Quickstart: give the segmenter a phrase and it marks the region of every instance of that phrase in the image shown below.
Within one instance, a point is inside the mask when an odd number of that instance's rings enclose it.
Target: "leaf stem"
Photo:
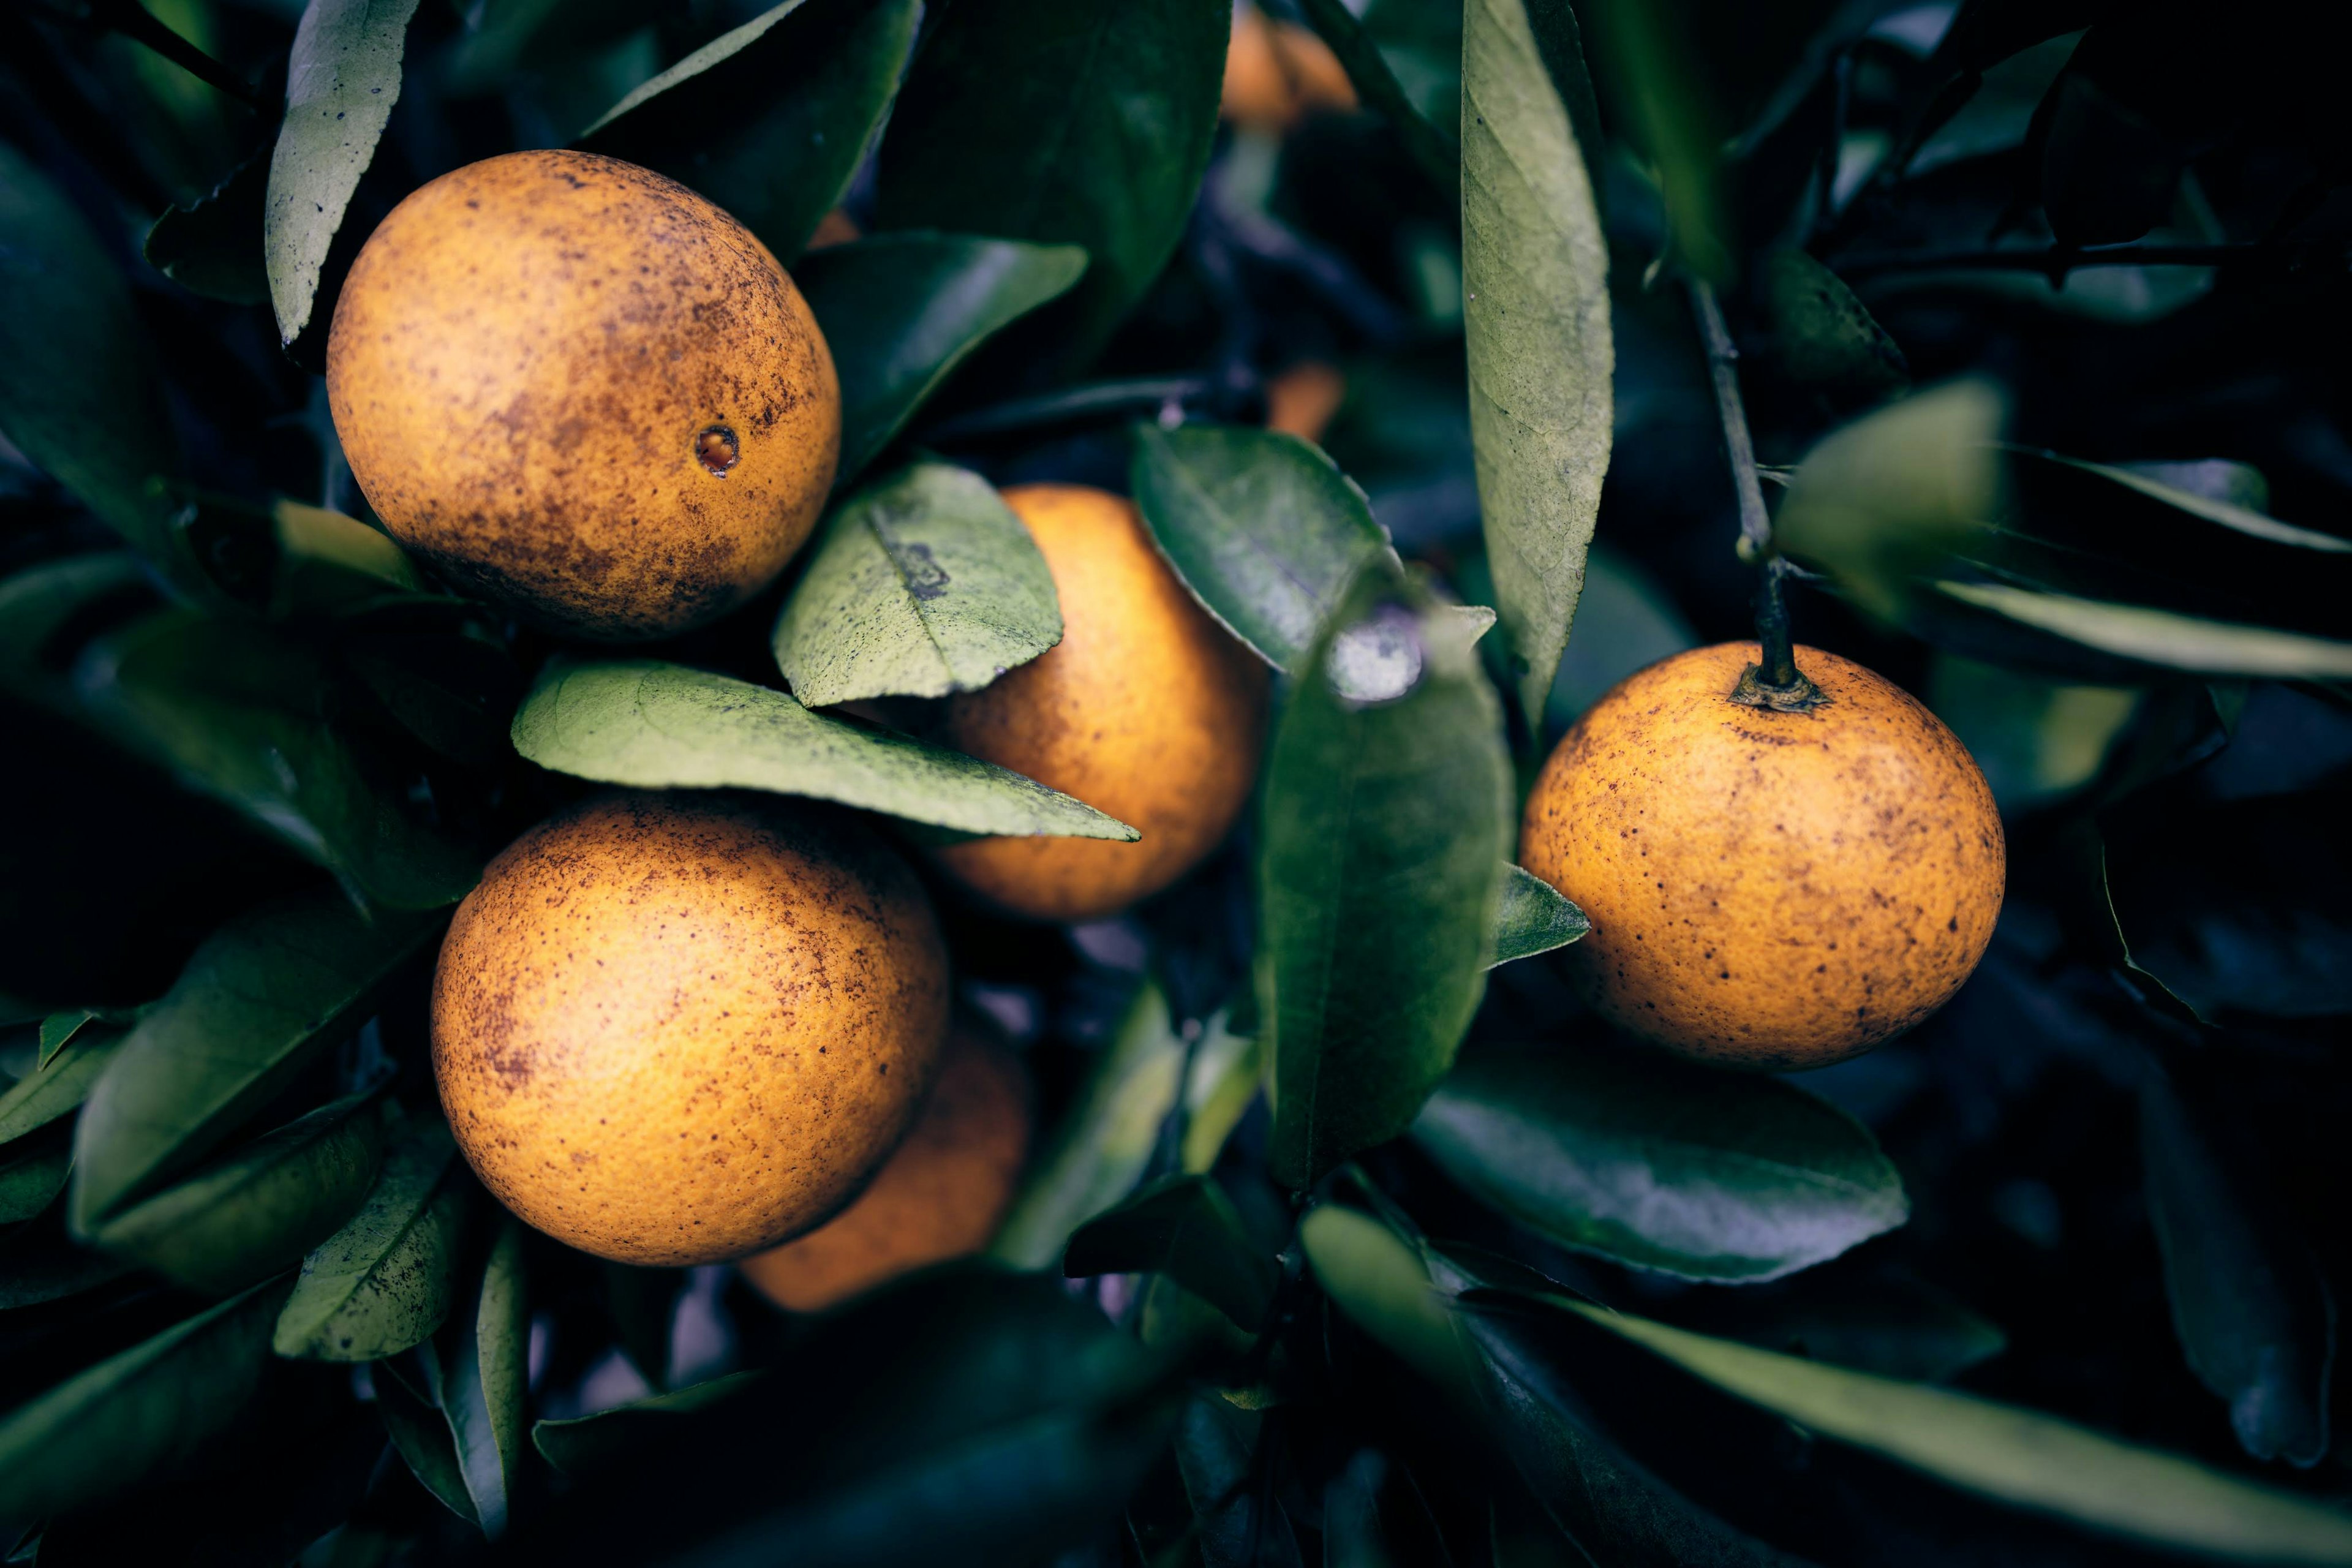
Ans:
[[[92,18],[104,26],[137,42],[217,90],[240,101],[257,114],[267,115],[269,106],[257,89],[152,15],[136,0],[96,0],[91,8]]]
[[[1712,284],[1694,275],[1685,281],[1706,356],[1739,513],[1738,555],[1760,569],[1754,610],[1760,662],[1745,672],[1731,698],[1746,705],[1800,711],[1820,703],[1821,694],[1796,667],[1790,628],[1782,586],[1789,567],[1776,552],[1737,373],[1738,352],[1727,328]]]

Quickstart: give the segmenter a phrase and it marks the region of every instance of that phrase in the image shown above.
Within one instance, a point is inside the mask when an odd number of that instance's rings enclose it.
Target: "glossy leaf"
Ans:
[[[610,783],[655,787],[741,787],[812,796],[969,833],[1015,836],[1052,835],[1132,840],[1137,831],[1020,774],[878,728],[812,713],[784,691],[651,660],[557,661],[547,666],[513,721],[514,744],[525,758],[554,770]]]
[[[1505,866],[1497,891],[1489,967],[1558,949],[1576,942],[1590,931],[1590,922],[1578,907],[1545,881],[1514,864]]]
[[[1071,1237],[1063,1259],[1064,1275],[1074,1278],[1117,1273],[1164,1273],[1215,1307],[1238,1325],[1253,1331],[1263,1322],[1278,1280],[1278,1265],[1252,1241],[1231,1201],[1213,1181],[1202,1175],[1179,1175],[1159,1182],[1080,1227]]]
[[[1547,1306],[1581,1319],[1739,1398],[1781,1416],[1821,1437],[1849,1443],[1960,1489],[2159,1547],[2274,1563],[2334,1563],[2352,1562],[2352,1513],[2225,1474],[2179,1456],[2120,1440],[2029,1409],[1753,1348],[1563,1298],[1549,1297]]]
[[[982,479],[953,465],[919,461],[868,487],[835,509],[774,627],[773,650],[796,699],[810,708],[892,695],[934,697],[979,689],[1058,643],[1064,628],[1053,578],[1028,530]]]
[[[1087,0],[978,0],[949,8],[916,61],[897,105],[878,170],[881,225],[891,229],[923,228],[1084,247],[1093,262],[1076,297],[1076,326],[1064,357],[1084,359],[1156,278],[1181,235],[1211,150],[1229,32],[1228,0],[1147,0],[1109,7]]]
[[[1313,446],[1293,435],[1240,426],[1187,425],[1170,432],[1144,424],[1135,427],[1130,481],[1136,502],[1160,549],[1210,613],[1275,668],[1286,670],[1307,656],[1318,632],[1369,562],[1395,557],[1361,490]]]
[[[298,26],[289,64],[287,111],[270,160],[263,237],[270,296],[282,340],[290,343],[309,324],[330,247],[402,90],[402,56],[416,0],[309,0]]]
[[[70,1165],[70,1142],[51,1137],[0,1151],[0,1227],[13,1226],[38,1215],[64,1190]]]
[[[77,1129],[72,1222],[85,1233],[209,1152],[273,1098],[318,1052],[353,1032],[373,1011],[382,988],[436,936],[440,922],[433,918],[381,916],[370,925],[331,892],[293,899],[265,908],[226,927],[199,947],[167,995],[142,1017],[113,1056],[92,1092]]]
[[[1182,1085],[1186,1046],[1173,1028],[1165,994],[1154,982],[1146,981],[1131,1003],[1079,1092],[1028,1171],[989,1250],[991,1256],[1016,1268],[1034,1269],[1053,1266],[1079,1226],[1123,1200],[1141,1179]]]
[[[197,295],[241,306],[270,302],[271,293],[262,242],[270,162],[257,155],[239,165],[226,181],[201,200],[168,208],[147,232],[142,249],[146,261]]]
[[[2099,651],[2151,665],[2210,675],[2282,679],[2352,679],[2352,644],[2260,626],[2206,619],[2158,608],[2084,598],[2000,583],[1941,581],[1935,587],[1947,597]]]
[[[1302,1187],[1343,1159],[1402,1132],[1448,1068],[1481,995],[1493,951],[1492,924],[1512,835],[1511,776],[1497,704],[1460,620],[1401,580],[1375,570],[1362,578],[1303,667],[1270,745],[1257,874],[1262,933],[1258,964],[1260,1013],[1274,1063],[1272,1168],[1285,1184]]]
[[[1087,254],[1080,246],[1036,244],[971,235],[913,231],[884,234],[810,253],[796,265],[794,276],[824,332],[841,377],[843,436],[836,486],[845,486],[880,454],[974,350],[1013,321],[1068,292],[1088,268]]]
[[[268,1357],[268,1331],[286,1287],[280,1280],[262,1284],[88,1368],[0,1417],[0,1534],[14,1535],[38,1520],[91,1502],[196,1457],[213,1436],[237,1419],[258,1389]]]
[[[0,1096],[0,1147],[71,1113],[83,1103],[122,1041],[122,1032],[105,1028],[85,1031],[75,1044],[41,1064]]]
[[[1434,124],[1416,108],[1377,44],[1344,0],[1303,0],[1302,13],[1339,59],[1360,100],[1389,121],[1414,162],[1440,190],[1450,195],[1459,191],[1460,154],[1454,127]]]
[[[1729,1282],[1769,1279],[1823,1261],[1905,1222],[1909,1209],[1898,1174],[1864,1127],[1824,1101],[1777,1079],[1689,1065],[1657,1053],[1556,1045],[1482,1052],[1465,1060],[1431,1098],[1414,1126],[1414,1138],[1451,1176],[1485,1202],[1561,1245],[1630,1266],[1698,1279]]]
[[[175,561],[163,531],[169,507],[149,487],[150,479],[173,472],[180,460],[146,335],[121,270],[67,197],[14,148],[0,142],[0,289],[8,304],[0,313],[0,429],[34,466],[50,475],[126,539],[155,560]]]
[[[1463,257],[1472,431],[1486,549],[1522,714],[1537,722],[1569,635],[1595,523],[1612,440],[1613,352],[1607,286],[1607,253],[1583,154],[1538,52],[1522,0],[1466,0],[1464,40]]]
[[[2232,1427],[2249,1455],[2309,1468],[2326,1456],[2329,1439],[2330,1371],[2335,1352],[2335,1311],[2307,1245],[2284,1216],[2281,1194],[2255,1176],[2257,1155],[2216,1133],[2210,1089],[2195,1107],[2167,1076],[2152,1071],[2141,1088],[2140,1125],[2147,1207],[2160,1248],[2175,1327],[2191,1368],[2208,1389],[2228,1404]]]
[[[209,1294],[226,1294],[289,1268],[352,1215],[373,1181],[382,1156],[383,1107],[368,1097],[355,1096],[328,1104],[258,1138],[181,1183],[113,1213],[84,1233],[92,1245],[156,1270],[175,1282]]]
[[[440,1405],[449,1427],[461,1476],[484,1535],[495,1541],[506,1531],[525,1453],[524,1413],[530,1331],[520,1223],[509,1219],[503,1226],[478,1279],[440,1336]]]
[[[634,1451],[660,1445],[666,1440],[677,1418],[740,1394],[764,1377],[760,1371],[734,1373],[580,1417],[536,1421],[531,1428],[532,1444],[551,1466],[569,1476],[581,1477],[621,1460]]]
[[[272,1346],[280,1356],[338,1362],[386,1359],[426,1341],[445,1321],[456,1293],[457,1252],[468,1189],[447,1123],[434,1116],[415,1119],[394,1135],[380,1173],[357,1214],[306,1257],[294,1289],[277,1321]]]
[[[839,203],[889,107],[914,34],[919,0],[785,0],[694,52],[630,92],[582,134],[580,147],[652,168],[709,197],[745,225],[789,266],[824,215]]]
[[[75,680],[87,713],[108,735],[173,773],[184,784],[231,806],[374,903],[394,910],[433,909],[453,902],[469,889],[479,872],[477,858],[419,819],[402,785],[374,770],[335,721],[347,694],[310,649],[257,624],[169,610],[94,642],[76,666]]]

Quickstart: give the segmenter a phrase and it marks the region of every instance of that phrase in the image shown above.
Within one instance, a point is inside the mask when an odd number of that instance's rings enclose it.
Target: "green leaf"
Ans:
[[[1459,1331],[1448,1300],[1433,1285],[1426,1267],[1412,1247],[1378,1218],[1327,1202],[1311,1210],[1300,1223],[1300,1242],[1317,1279],[1340,1310],[1390,1351],[1468,1409],[1479,1408],[1478,1371],[1474,1354]]]
[[[0,1226],[12,1226],[38,1215],[64,1190],[70,1166],[71,1152],[69,1140],[54,1138],[42,1140],[0,1152]]]
[[[1824,1437],[1853,1445],[1956,1487],[2158,1547],[2274,1563],[2352,1563],[2352,1516],[2322,1503],[2223,1474],[2184,1458],[2116,1439],[2032,1410],[1759,1350],[1559,1297],[1546,1297],[1545,1306],[1585,1321],[1734,1395]]]
[[[2286,523],[2252,506],[2218,496],[2201,494],[2168,482],[2147,469],[2178,468],[2183,465],[2106,465],[2067,457],[2053,451],[2013,447],[2006,448],[2016,456],[2038,459],[2105,479],[2173,508],[2248,537],[2324,553],[2352,553],[2352,540]]]
[[[68,1244],[60,1237],[53,1247],[35,1248],[14,1246],[0,1263],[0,1312],[68,1300],[110,1282],[130,1271],[130,1266],[114,1258]]]
[[[1700,1067],[1653,1052],[1559,1046],[1483,1052],[1466,1058],[1434,1093],[1414,1126],[1414,1139],[1454,1178],[1483,1201],[1563,1246],[1637,1268],[1718,1283],[1768,1280],[1823,1261],[1905,1222],[1909,1209],[1898,1174],[1864,1128],[1825,1101],[1776,1079]]]
[[[276,1326],[272,1346],[280,1356],[340,1363],[385,1359],[428,1340],[446,1320],[457,1289],[457,1254],[468,1194],[448,1125],[436,1115],[414,1120],[395,1136],[375,1182],[356,1215],[304,1258],[299,1277]]]
[[[2284,679],[2344,679],[2352,677],[2352,644],[2265,626],[2204,619],[2163,609],[2083,598],[1999,583],[1946,580],[1934,586],[1949,598],[2099,651],[2151,665],[2210,675]]]
[[[2192,1370],[2210,1391],[2229,1404],[2232,1427],[2250,1456],[2310,1468],[2327,1452],[2329,1383],[2335,1351],[2334,1311],[2307,1244],[2286,1217],[2287,1208],[2273,1183],[2259,1180],[2257,1155],[2216,1134],[2212,1085],[2198,1084],[2193,1100],[2163,1072],[2149,1072],[2140,1092],[2142,1161],[2148,1214],[2157,1236],[2176,1331]]]
[[[842,390],[842,451],[835,486],[845,487],[895,438],[918,409],[937,392],[971,353],[1013,321],[1068,292],[1088,268],[1087,251],[1073,245],[1042,245],[971,235],[908,232],[880,235],[803,256],[793,274],[825,335],[838,368]]]
[[[430,592],[423,577],[400,547],[382,532],[339,512],[281,500],[268,509],[206,494],[192,495],[173,521],[210,581],[228,601],[271,619],[342,613],[415,598],[446,605],[456,602]]]
[[[1774,520],[1774,539],[1786,552],[1828,569],[1863,608],[1882,618],[1895,619],[1910,590],[1910,577],[1979,535],[2001,510],[2004,478],[1996,441],[2007,416],[2007,398],[1988,381],[1964,380],[1926,389],[1841,427],[1816,445],[1800,463]]]
[[[2000,1327],[1928,1283],[1900,1271],[1863,1274],[1841,1268],[1801,1276],[1777,1290],[1706,1293],[1719,1307],[1688,1314],[1683,1325],[1764,1348],[1909,1381],[1942,1383],[2004,1352],[2010,1341]]]
[[[210,1151],[263,1106],[321,1050],[349,1036],[370,1016],[383,989],[439,931],[437,918],[382,916],[372,925],[331,892],[281,901],[232,922],[199,947],[167,995],[144,1015],[106,1065],[78,1125],[71,1222],[85,1234]],[[60,1059],[74,1062],[86,1046]]]
[[[1313,446],[1295,436],[1246,427],[1191,425],[1171,431],[1139,425],[1129,478],[1137,503],[1160,550],[1211,614],[1277,669],[1295,668],[1368,562],[1395,557],[1361,490]]]
[[[1897,395],[1909,384],[1908,364],[1897,345],[1843,279],[1803,249],[1780,247],[1767,251],[1757,261],[1753,287],[1777,337],[1778,357],[1789,376],[1800,384],[1872,399]]]
[[[1021,1269],[1052,1267],[1079,1226],[1126,1198],[1148,1168],[1164,1121],[1176,1103],[1183,1078],[1187,1047],[1172,1027],[1166,996],[1155,982],[1144,982],[1085,1083],[1022,1184],[989,1250],[991,1256]]]
[[[0,429],[34,466],[51,476],[125,538],[154,560],[183,565],[164,531],[169,508],[148,482],[175,470],[180,459],[145,331],[121,269],[68,198],[13,147],[0,142],[0,290],[8,303],[0,312]]]
[[[525,1296],[520,1224],[509,1218],[504,1223],[478,1282],[439,1337],[439,1404],[447,1421],[462,1478],[484,1535],[495,1541],[505,1532],[524,1457],[524,1424],[530,1321]]]
[[[1167,1177],[1079,1227],[1068,1243],[1061,1266],[1066,1278],[1118,1273],[1164,1273],[1215,1307],[1239,1326],[1253,1331],[1264,1322],[1280,1276],[1277,1263],[1252,1241],[1230,1200],[1213,1180],[1198,1174]]]
[[[936,697],[981,688],[1060,642],[1063,626],[1053,578],[1028,530],[983,479],[952,465],[920,461],[867,487],[835,509],[775,626],[772,641],[779,666],[799,700],[809,708],[890,695]]]
[[[757,1370],[730,1373],[576,1418],[538,1420],[531,1428],[532,1440],[541,1457],[557,1470],[577,1479],[621,1459],[632,1452],[664,1443],[678,1416],[698,1411],[744,1392],[767,1375]]]
[[[1515,864],[1506,864],[1497,892],[1489,968],[1571,944],[1590,931],[1590,922],[1578,907],[1546,882]]]
[[[889,107],[914,35],[919,0],[784,0],[635,89],[581,134],[581,148],[649,167],[686,184],[728,210],[790,266],[824,215],[840,201]]]
[[[350,1217],[377,1173],[383,1137],[382,1103],[367,1096],[351,1096],[320,1108],[248,1143],[180,1184],[111,1214],[81,1232],[94,1246],[156,1270],[175,1282],[207,1294],[225,1295],[290,1267]]]
[[[98,1500],[199,1456],[214,1435],[235,1422],[259,1389],[268,1357],[268,1331],[286,1287],[276,1280],[264,1283],[88,1368],[0,1417],[0,1535],[10,1539],[37,1521]]]
[[[84,1102],[123,1040],[121,1032],[103,1029],[84,1033],[79,1043],[37,1066],[0,1097],[0,1145],[5,1145],[73,1111]]]
[[[1537,723],[1569,635],[1596,520],[1612,438],[1613,352],[1607,284],[1607,253],[1584,158],[1538,52],[1522,0],[1466,0],[1464,39],[1463,261],[1472,430],[1486,542],[1523,717]]]
[[[330,247],[402,90],[402,54],[416,0],[309,0],[297,29],[289,63],[287,110],[269,163],[263,239],[270,296],[282,339],[290,344],[308,326]]]
[[[464,1521],[479,1528],[480,1522],[458,1460],[450,1425],[437,1407],[404,1380],[399,1362],[386,1361],[374,1363],[372,1379],[378,1409],[391,1440],[416,1480],[437,1500]],[[419,1353],[429,1359],[436,1353],[429,1345]],[[437,1380],[437,1362],[428,1362]]]
[[[257,154],[238,166],[226,180],[202,199],[166,209],[148,231],[142,250],[147,262],[195,294],[237,305],[263,304],[272,299],[262,244],[269,173],[269,161]]]
[[[1433,123],[1415,107],[1379,47],[1344,0],[1303,0],[1302,12],[1339,60],[1360,100],[1384,117],[1396,131],[1406,150],[1439,190],[1451,196],[1458,193],[1461,173],[1459,150],[1453,128]]]
[[[1108,7],[1089,0],[974,0],[948,9],[908,76],[883,149],[878,177],[881,225],[1083,246],[1093,263],[1076,297],[1075,331],[1063,342],[1066,361],[1084,360],[1156,278],[1183,232],[1213,139],[1230,23],[1228,0],[1146,0]]]
[[[97,1010],[82,1008],[48,1015],[43,1018],[38,1027],[37,1067],[46,1067],[61,1048],[78,1036],[85,1026],[102,1016]]]
[[[259,624],[166,610],[92,643],[75,668],[75,680],[87,715],[104,733],[173,773],[187,786],[227,804],[373,902],[395,910],[433,909],[456,901],[478,876],[478,860],[419,820],[400,783],[373,770],[335,721],[349,695],[311,649]]]
[[[1272,1166],[1279,1180],[1300,1188],[1345,1158],[1402,1132],[1448,1068],[1480,997],[1492,952],[1492,923],[1514,829],[1511,773],[1499,710],[1461,618],[1391,573],[1374,569],[1361,578],[1303,667],[1270,745],[1258,865],[1260,1012],[1274,1066]]]
[[[1184,1087],[1185,1121],[1179,1163],[1183,1171],[1199,1174],[1213,1169],[1225,1143],[1259,1093],[1265,1073],[1256,1038],[1233,1033],[1228,1014],[1221,1010],[1205,1021],[1201,1037],[1191,1046],[1191,1064]]]
[[[1927,693],[1928,706],[1953,731],[1979,764],[2004,816],[2059,800],[2091,784],[2103,772],[2111,752],[2143,708],[2145,693],[2137,688],[2058,682],[2008,667],[1938,653],[1931,666]]]
[[[1051,835],[1133,840],[1136,830],[1017,773],[887,731],[813,713],[785,692],[683,667],[644,659],[579,662],[551,659],[514,720],[513,742],[524,757],[544,767],[604,782],[654,787],[744,787],[820,798],[968,833],[1016,836]]]

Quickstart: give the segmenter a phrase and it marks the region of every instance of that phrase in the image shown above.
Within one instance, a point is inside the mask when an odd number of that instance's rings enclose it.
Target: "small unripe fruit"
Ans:
[[[828,346],[806,304],[769,250],[729,215],[677,183],[630,163],[582,152],[507,153],[452,171],[410,195],[380,225],[356,258],[336,305],[326,365],[331,409],[355,480],[387,530],[455,581],[557,631],[614,641],[660,637],[716,619],[771,583],[814,528],[838,461],[841,395]]]
[[[828,808],[695,793],[641,792],[604,796],[530,830],[497,858],[457,910],[441,949],[432,1000],[433,1058],[442,1100],[461,1151],[488,1190],[526,1222],[574,1247],[621,1262],[680,1266],[737,1258],[817,1226],[851,1199],[905,1135],[939,1063],[949,1005],[946,956],[934,915],[912,870],[870,827]]]
[[[1027,1151],[1032,1115],[1025,1068],[1011,1051],[967,1030],[951,1034],[936,1083],[906,1139],[856,1200],[827,1224],[783,1246],[745,1259],[740,1268],[748,1281],[776,1304],[795,1311],[820,1311],[918,1268],[977,1253],[989,1244],[1011,1203]]]
[[[1207,857],[1225,837],[1249,798],[1263,745],[1267,668],[1200,605],[1156,549],[1132,503],[1097,489],[1038,484],[1007,489],[1003,497],[1033,534],[1055,583],[1066,630],[1058,646],[979,690],[948,700],[941,736],[952,747],[1039,780],[1141,830],[1134,843],[1067,837],[982,838],[936,851],[941,868],[985,900],[1016,914],[1066,922],[1105,918],[1168,886]]]
[[[1699,1058],[1779,1071],[1822,1066],[1861,1053],[1917,1024],[1955,994],[1984,953],[2002,902],[2005,839],[1990,792],[1966,748],[1925,707],[1877,674],[1832,654],[1800,647],[1797,663],[1825,700],[1804,712],[1750,707],[1730,700],[1757,645],[1735,643],[1685,652],[1630,676],[1585,714],[1549,757],[1526,805],[1520,862],[1582,907],[1593,928],[1570,952],[1570,972],[1597,1011],[1630,1032]]]

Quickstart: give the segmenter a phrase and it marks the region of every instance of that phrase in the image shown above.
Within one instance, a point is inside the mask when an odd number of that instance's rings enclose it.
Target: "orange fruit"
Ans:
[[[1597,1011],[1628,1031],[1696,1058],[1776,1071],[1822,1066],[1860,1053],[1915,1026],[1952,996],[1983,956],[2003,900],[2004,836],[1990,788],[1968,751],[1927,709],[1877,674],[1834,655],[1801,647],[1797,663],[1826,700],[1810,711],[1784,712],[1734,703],[1729,695],[1758,654],[1756,644],[1727,644],[1685,652],[1631,676],[1591,708],[1552,752],[1526,803],[1520,862],[1582,907],[1593,929],[1568,952],[1572,974]]]

